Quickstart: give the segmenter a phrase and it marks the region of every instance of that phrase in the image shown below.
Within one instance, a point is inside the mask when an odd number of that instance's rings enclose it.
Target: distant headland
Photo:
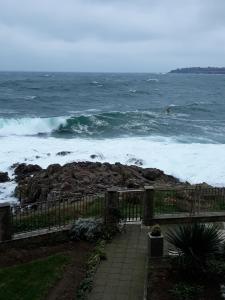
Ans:
[[[225,76],[225,67],[208,67],[204,68],[200,67],[189,67],[187,68],[180,68],[173,70],[172,70],[168,73],[176,73],[193,74],[224,74]]]

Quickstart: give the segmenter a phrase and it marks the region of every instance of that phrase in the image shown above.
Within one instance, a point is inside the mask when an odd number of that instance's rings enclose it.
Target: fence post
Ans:
[[[10,204],[8,203],[1,203],[0,206],[0,241],[2,241],[11,240],[12,236],[11,216],[11,211]]]
[[[155,190],[154,192],[154,187],[150,186],[145,186],[144,203],[143,223],[143,224],[147,226],[152,224],[152,221],[154,217],[154,196]]]
[[[119,215],[119,194],[116,188],[110,188],[112,189],[108,189],[106,193],[106,200],[105,219],[105,223],[108,224],[117,224],[120,218]]]

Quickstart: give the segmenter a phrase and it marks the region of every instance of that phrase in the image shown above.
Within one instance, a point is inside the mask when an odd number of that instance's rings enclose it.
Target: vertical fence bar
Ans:
[[[117,190],[118,189],[110,189],[107,191],[106,198],[106,210],[105,219],[105,223],[110,224],[112,225],[117,223],[119,220],[119,215],[115,214],[115,211],[119,209],[119,194]]]
[[[155,191],[153,187],[151,186],[147,186],[145,187],[144,204],[144,208],[143,221],[144,225],[151,225],[153,221],[154,215],[154,197]]]
[[[0,204],[0,241],[12,240],[11,239],[12,235],[11,218],[11,211],[10,204],[8,203],[4,203]]]

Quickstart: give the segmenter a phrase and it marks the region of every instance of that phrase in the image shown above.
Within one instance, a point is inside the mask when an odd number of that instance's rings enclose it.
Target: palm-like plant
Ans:
[[[178,252],[179,256],[179,262],[183,268],[195,270],[200,270],[204,269],[207,259],[213,256],[218,253],[222,242],[221,234],[217,226],[213,225],[209,225],[197,223],[186,225],[181,225],[174,229],[169,230],[166,235],[167,240],[171,245],[175,247]]]

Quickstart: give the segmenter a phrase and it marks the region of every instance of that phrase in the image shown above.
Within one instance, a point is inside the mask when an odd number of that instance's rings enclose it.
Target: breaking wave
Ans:
[[[20,118],[16,119],[6,118],[0,118],[0,136],[19,135],[36,135],[42,133],[50,133],[61,125],[62,125],[66,122],[66,118],[62,117],[54,117],[52,118]]]
[[[71,116],[67,116],[44,118],[37,117],[13,118],[0,118],[0,136],[29,136],[42,135],[51,136],[59,138],[71,138],[75,137],[92,138],[110,138],[130,136],[161,136],[168,137],[172,136],[177,138],[180,142],[198,142],[202,143],[207,142],[224,142],[224,130],[220,128],[223,121],[199,119],[197,113],[195,117],[193,107],[192,108],[192,121],[188,112],[188,106],[178,107],[170,104],[169,108],[155,109],[154,111],[142,110],[122,112],[116,111],[107,112],[89,111],[85,113],[75,113]]]

